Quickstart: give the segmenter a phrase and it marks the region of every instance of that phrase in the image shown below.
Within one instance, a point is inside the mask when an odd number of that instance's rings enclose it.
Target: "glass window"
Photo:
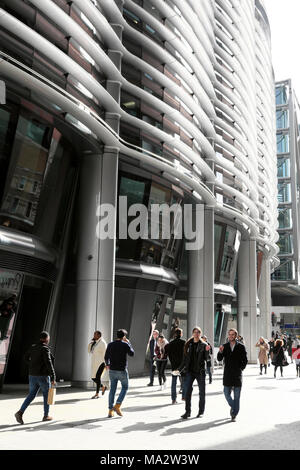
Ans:
[[[290,159],[286,157],[282,157],[277,159],[277,177],[290,177]]]
[[[288,110],[281,110],[281,109],[276,111],[276,119],[277,129],[284,129],[289,127]]]
[[[279,227],[280,229],[285,228],[292,228],[292,222],[291,209],[289,208],[279,208],[278,213],[278,217]]]
[[[291,280],[295,277],[295,271],[294,262],[291,260],[281,259],[281,263],[277,269],[276,267],[276,269],[272,275],[272,280],[282,281]]]
[[[278,203],[287,203],[291,202],[291,183],[285,182],[278,184],[278,196],[277,194]]]
[[[287,86],[285,85],[277,87],[276,88],[276,105],[288,104],[287,103],[288,100],[287,95]]]
[[[289,135],[287,134],[277,134],[277,153],[288,153],[289,151]]]
[[[280,253],[278,254],[289,254],[293,253],[292,235],[290,234],[280,234],[279,239],[277,243],[280,249]]]

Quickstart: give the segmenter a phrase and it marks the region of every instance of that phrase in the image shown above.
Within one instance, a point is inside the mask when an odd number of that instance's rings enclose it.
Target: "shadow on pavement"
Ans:
[[[201,424],[201,418],[191,418],[187,421],[182,420],[179,413],[178,418],[168,421],[161,420],[161,421],[154,423],[138,422],[133,425],[125,427],[117,432],[120,434],[139,431],[151,432],[164,431],[160,436],[169,436],[174,434],[191,433],[200,431],[204,431],[211,428],[231,423],[231,421],[229,418],[217,420],[207,423]],[[198,422],[192,426],[189,426],[166,429],[173,425],[191,422]]]
[[[95,429],[103,425],[96,426],[91,423],[96,423],[109,420],[106,416],[105,418],[98,418],[86,420],[66,422],[64,421],[54,420],[50,422],[45,423],[41,421],[29,423],[25,423],[24,425],[17,424],[6,426],[1,426],[0,429],[1,429],[0,433],[6,432],[12,430],[13,432],[22,431],[37,432],[42,430],[49,431],[53,431],[60,430],[63,428],[72,428],[79,427],[82,429]],[[31,427],[35,424],[39,424],[40,422],[40,426]]]
[[[272,431],[248,435],[247,437],[240,439],[235,439],[232,441],[228,441],[221,444],[220,443],[215,447],[214,445],[201,450],[254,450],[300,450],[300,421],[297,421],[286,424],[276,424]]]

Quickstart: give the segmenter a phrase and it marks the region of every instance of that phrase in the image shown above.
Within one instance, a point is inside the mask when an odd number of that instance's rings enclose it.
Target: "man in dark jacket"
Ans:
[[[49,417],[48,393],[50,386],[50,381],[54,387],[56,384],[56,378],[53,363],[54,358],[51,353],[48,345],[50,340],[50,335],[44,331],[40,335],[40,339],[38,343],[32,345],[25,355],[25,360],[29,366],[29,393],[19,411],[15,415],[17,422],[21,424],[24,424],[22,417],[26,409],[34,399],[41,388],[44,400],[44,414],[43,421],[50,421],[54,418]]]
[[[104,358],[105,360],[106,368],[109,369],[110,384],[109,403],[109,412],[108,417],[110,418],[114,416],[114,410],[119,416],[123,416],[121,409],[121,405],[127,393],[129,382],[127,366],[128,367],[127,355],[134,356],[134,351],[129,341],[126,337],[127,331],[123,329],[119,329],[117,332],[117,339],[114,341],[108,344]],[[115,405],[114,404],[114,400],[118,382],[120,380],[122,388]]]
[[[155,373],[156,368],[154,360],[155,358],[155,348],[157,343],[157,339],[159,335],[159,331],[158,330],[154,330],[152,334],[152,337],[149,344],[150,354],[150,381],[148,385],[149,386],[153,386],[154,379]]]
[[[239,411],[240,405],[240,396],[242,384],[242,372],[245,368],[248,361],[245,346],[237,341],[238,332],[234,329],[230,329],[228,333],[228,342],[220,347],[218,352],[217,359],[220,363],[224,359],[225,364],[223,377],[224,393],[226,399],[231,409],[230,413],[232,421],[236,421],[236,417]],[[234,394],[234,399],[232,399],[231,395],[232,389]]]
[[[166,345],[165,349],[171,363],[172,373],[171,396],[172,400],[172,404],[176,404],[177,392],[176,394],[177,377],[179,376],[180,382],[182,388],[182,378],[181,376],[173,374],[174,371],[178,371],[183,360],[183,353],[184,349],[185,341],[181,339],[183,332],[181,328],[177,328],[174,333],[175,339]]]
[[[199,411],[197,417],[202,417],[205,409],[205,377],[206,363],[209,359],[209,347],[201,338],[202,330],[198,327],[193,328],[193,337],[186,342],[184,349],[184,356],[183,365],[179,368],[186,373],[185,380],[185,412],[181,417],[185,419],[189,418],[191,414],[191,399],[194,381],[196,378],[199,389]]]

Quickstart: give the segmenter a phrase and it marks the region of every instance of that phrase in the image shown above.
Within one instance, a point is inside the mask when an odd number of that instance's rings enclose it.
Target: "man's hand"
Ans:
[[[52,386],[56,386],[56,381],[52,381],[51,384]]]
[[[108,370],[110,370],[110,366],[107,365],[106,368],[106,370],[110,371]]]
[[[207,345],[206,347],[206,351],[210,351],[210,346]]]
[[[222,344],[219,348],[219,352],[221,352],[222,353],[224,349],[224,347]]]

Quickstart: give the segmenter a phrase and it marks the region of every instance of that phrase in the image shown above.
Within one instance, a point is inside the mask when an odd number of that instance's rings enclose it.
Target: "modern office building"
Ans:
[[[278,203],[279,241],[278,239],[280,265],[276,269],[272,275],[272,310],[275,322],[284,330],[290,333],[300,335],[300,265],[299,261],[300,251],[300,242],[299,238],[300,218],[299,192],[300,188],[300,138],[298,121],[299,105],[290,79],[276,83],[276,111],[277,133],[277,149]]]
[[[13,302],[9,326],[3,326],[3,338],[0,344],[1,371],[6,382],[23,382],[28,374],[21,356],[43,328],[50,330],[58,377],[84,387],[91,382],[87,346],[96,328],[108,342],[120,327],[126,328],[137,353],[130,363],[130,373],[143,373],[149,335],[154,323],[169,336],[176,323],[190,336],[192,327],[199,324],[212,343],[220,344],[228,325],[237,325],[246,342],[250,361],[256,361],[255,343],[259,335],[268,336],[270,331],[270,273],[278,264],[276,145],[274,83],[270,52],[270,30],[263,2],[259,0],[42,0],[0,0],[1,48],[0,73],[2,103],[0,107],[0,297]],[[175,217],[171,218],[171,235],[164,239],[159,226],[160,237],[127,238],[119,230],[127,210],[134,204],[143,204],[150,215],[152,204],[164,204],[184,207],[190,203],[194,209],[193,219],[201,212],[203,246],[187,251],[185,240],[176,237]],[[102,239],[100,227],[105,203],[116,207],[119,196],[127,196],[127,207],[120,204],[109,228],[112,238]],[[127,224],[134,217],[128,213]]]

